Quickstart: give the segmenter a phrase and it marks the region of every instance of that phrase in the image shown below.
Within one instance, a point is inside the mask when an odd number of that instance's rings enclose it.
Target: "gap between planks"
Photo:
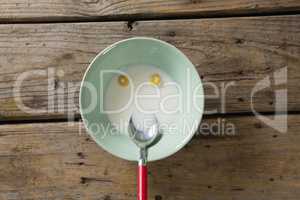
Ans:
[[[300,15],[300,8],[295,10],[289,11],[264,11],[260,12],[252,11],[249,12],[248,10],[236,12],[228,11],[220,12],[211,11],[198,13],[178,14],[129,14],[131,15],[126,14],[107,16],[92,16],[84,17],[80,16],[80,17],[73,16],[57,17],[57,16],[29,18],[17,19],[13,19],[5,20],[0,18],[0,25],[3,24],[45,24],[68,23],[72,23],[105,22],[117,22],[128,21],[128,26],[136,21],[150,21],[157,20],[155,21],[166,20],[203,19],[243,18],[248,17],[260,17],[281,16],[285,16]]]
[[[40,118],[40,117],[29,119],[19,118],[21,119],[6,120],[0,121],[0,126],[3,125],[10,125],[25,124],[29,124],[50,123],[54,123],[75,122],[82,122],[82,117],[78,114],[76,114],[74,118],[71,121],[67,118],[62,117],[52,118]],[[205,113],[203,116],[203,120],[207,119],[224,118],[228,118],[249,117],[255,117],[254,113],[250,112],[242,112],[240,113],[225,113],[221,114],[221,113],[206,115]],[[264,116],[285,115],[300,115],[300,111],[290,111],[286,112],[280,112],[276,113],[272,112],[260,112],[260,114]]]

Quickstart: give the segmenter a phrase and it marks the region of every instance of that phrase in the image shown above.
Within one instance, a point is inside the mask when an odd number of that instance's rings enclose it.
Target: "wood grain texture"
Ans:
[[[298,88],[300,63],[300,16],[278,16],[276,17],[256,17],[198,20],[142,21],[128,24],[124,22],[84,23],[50,24],[32,24],[0,25],[0,115],[2,120],[42,118],[64,118],[69,114],[78,114],[78,98],[79,84],[87,67],[96,54],[109,45],[119,40],[136,36],[144,36],[153,37],[164,40],[176,46],[186,54],[197,68],[205,84],[206,104],[206,111],[214,111],[220,113],[251,112],[251,92],[254,86],[261,80],[269,76],[271,80],[271,86],[255,94],[253,100],[255,110],[262,112],[274,112],[276,103],[285,100],[279,95],[276,101],[275,90],[288,88],[288,110],[293,111],[299,111],[300,105],[300,96]],[[274,85],[274,73],[287,66],[288,82],[278,85]],[[21,84],[20,93],[14,93],[16,81],[23,73],[30,73]],[[21,101],[25,106],[40,110],[35,113],[27,113],[19,107]],[[222,89],[227,85],[228,87],[224,96],[225,101],[221,99]],[[284,103],[280,103],[276,111],[284,111]],[[208,97],[215,94],[219,92],[219,98]],[[213,83],[218,89],[217,91],[208,83]],[[279,76],[280,81],[285,77]]]
[[[206,199],[226,200],[235,199],[254,200],[252,199],[293,200],[298,199],[300,194],[300,134],[300,115],[288,115],[288,132],[284,134],[280,133],[265,125],[255,118],[251,116],[204,119],[203,123],[212,124],[222,120],[227,124],[234,124],[236,134],[232,136],[203,135],[204,129],[183,149],[169,158],[151,163],[149,167],[149,181],[150,199],[180,200],[187,199],[193,200]],[[106,199],[135,199],[136,163],[129,162],[116,158],[99,148],[85,133],[80,122],[69,123],[55,123],[4,125],[0,126],[0,200],[15,199],[33,200],[52,199],[87,199],[91,200]]]
[[[297,0],[229,0],[225,1],[199,0],[170,0],[166,1],[162,0],[115,0],[111,1],[101,0],[53,0],[49,1],[37,0],[33,1],[27,0],[12,0],[8,1],[4,0],[0,0],[0,22],[33,21],[52,21],[93,20],[116,19],[132,17],[137,18],[149,18],[170,17],[174,16],[179,17],[189,16],[196,17],[206,17],[247,14],[252,14],[271,13],[293,11],[300,11],[300,2]]]

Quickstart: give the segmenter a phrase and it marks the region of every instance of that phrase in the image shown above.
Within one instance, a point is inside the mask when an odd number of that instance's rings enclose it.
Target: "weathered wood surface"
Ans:
[[[203,199],[214,199],[219,200],[238,199],[251,200],[255,199],[290,200],[298,200],[300,193],[300,133],[300,115],[288,115],[289,127],[288,133],[282,134],[266,126],[254,117],[228,117],[223,119],[227,125],[231,123],[235,126],[236,134],[232,136],[208,136],[198,135],[190,142],[188,146],[169,158],[159,161],[150,164],[149,185],[151,199],[163,199],[167,200],[186,199],[194,200]],[[129,162],[116,158],[99,148],[85,133],[80,122],[74,122],[70,124],[64,123],[56,123],[5,125],[0,126],[0,200],[15,199],[33,200],[56,199],[54,200],[81,199],[97,200],[102,199],[134,199],[136,179],[136,163]],[[210,124],[217,122],[217,118],[206,119],[202,122]]]
[[[288,83],[278,87],[273,85],[257,93],[254,97],[254,106],[257,111],[264,112],[273,112],[275,105],[275,89],[287,88],[289,93],[288,98],[288,110],[293,111],[299,111],[300,105],[299,83],[300,51],[300,16],[279,16],[275,17],[260,17],[195,20],[157,21],[141,21],[129,25],[123,22],[52,24],[32,24],[0,25],[0,115],[2,120],[41,118],[65,118],[68,113],[78,114],[78,86],[88,65],[97,53],[109,45],[117,41],[134,36],[146,36],[158,38],[173,44],[185,53],[196,66],[205,83],[205,92],[207,97],[216,93],[208,82],[213,83],[218,87],[218,92],[220,96],[222,85],[235,84],[227,88],[225,100],[225,109],[222,110],[221,97],[213,99],[206,99],[206,111],[214,110],[218,113],[251,112],[250,105],[250,93],[258,81],[268,76],[273,80],[274,71],[288,66]],[[36,73],[26,78],[22,84],[20,95],[13,92],[18,77],[25,72],[37,69]],[[29,114],[20,109],[17,105],[19,101],[28,107],[35,109],[44,109],[48,108],[47,112],[43,111]],[[51,77],[51,72],[55,75],[54,79],[49,81],[46,76]],[[54,100],[53,104],[48,104],[49,100]],[[278,111],[285,110],[279,106]],[[282,101],[281,95],[277,100]]]
[[[8,1],[4,0],[0,0],[0,22],[33,21],[58,21],[108,19],[120,19],[120,17],[153,18],[169,16],[170,17],[174,16],[178,17],[183,16],[202,17],[235,15],[244,14],[250,14],[271,13],[293,11],[300,11],[300,2],[297,0],[234,0],[221,1],[201,0],[171,0],[166,1],[162,0],[122,0],[106,1],[100,0],[55,0],[49,1],[37,0],[33,1],[27,0],[12,0]]]

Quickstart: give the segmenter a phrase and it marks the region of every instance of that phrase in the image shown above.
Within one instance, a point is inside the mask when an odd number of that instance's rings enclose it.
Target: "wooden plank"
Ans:
[[[278,88],[273,83],[274,73],[287,66],[288,83],[283,82],[279,88],[288,88],[288,110],[293,111],[299,111],[300,106],[298,84],[299,80],[300,52],[300,16],[278,16],[276,17],[261,17],[193,20],[159,21],[143,21],[134,23],[129,25],[125,22],[46,24],[28,24],[6,25],[0,26],[0,115],[2,120],[42,118],[64,118],[69,114],[78,114],[78,86],[88,65],[97,53],[109,45],[119,40],[136,36],[147,36],[162,39],[176,46],[188,56],[197,68],[205,83],[206,103],[206,111],[214,111],[220,113],[251,112],[251,92],[256,84],[264,78],[271,76],[272,86],[265,89],[255,94],[253,101],[255,110],[262,112],[274,112],[276,102],[281,102],[285,99],[279,95],[276,101],[275,92]],[[24,72],[32,74],[22,82],[20,94],[14,92],[16,81]],[[34,113],[27,113],[18,106],[20,101],[29,108],[47,110]],[[223,102],[221,96],[223,89],[228,85]],[[284,107],[280,104],[276,111],[284,111]],[[46,78],[55,75],[52,81]],[[214,98],[208,96],[220,93]],[[216,92],[211,83],[217,87]],[[49,104],[50,100],[54,100],[53,104]]]
[[[280,133],[265,125],[254,117],[246,116],[203,119],[202,128],[204,123],[212,127],[221,120],[228,128],[230,123],[235,129],[235,134],[230,136],[214,135],[208,135],[205,128],[185,148],[169,158],[149,164],[149,175],[150,199],[191,199],[216,199],[220,200],[235,199],[251,200],[256,199],[274,200],[289,199],[298,199],[300,192],[300,134],[300,115],[288,115],[289,130],[284,134]],[[136,174],[136,163],[121,160],[105,152],[96,145],[85,133],[80,122],[58,123],[6,125],[0,126],[0,200],[12,199],[12,195],[19,199],[30,199],[34,200],[47,199],[133,199],[135,194]]]
[[[83,1],[65,0],[54,0],[50,1],[36,0],[33,2],[29,0],[9,0],[11,1],[0,0],[0,22],[33,21],[65,21],[96,20],[128,18],[144,18],[177,17],[202,17],[225,16],[230,16],[248,14],[257,14],[296,11],[300,11],[300,4],[298,0],[230,0],[226,1],[196,0],[171,0],[167,1],[161,0],[125,0],[103,1],[87,0]]]

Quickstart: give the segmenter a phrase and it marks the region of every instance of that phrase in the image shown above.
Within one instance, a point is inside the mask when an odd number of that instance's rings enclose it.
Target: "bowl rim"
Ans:
[[[137,160],[133,160],[126,158],[125,158],[115,153],[113,153],[104,145],[96,139],[96,136],[90,132],[89,128],[87,127],[88,121],[89,120],[85,118],[85,116],[82,112],[82,97],[81,99],[83,85],[87,75],[92,67],[92,66],[98,58],[104,55],[116,46],[121,43],[126,42],[132,40],[151,40],[162,44],[170,47],[173,49],[177,50],[177,52],[187,60],[194,68],[196,71],[196,67],[194,65],[186,55],[180,50],[175,46],[165,41],[158,39],[150,37],[138,36],[134,37],[120,40],[111,44],[98,53],[90,63],[85,71],[80,84],[79,99],[79,109],[80,115],[82,119],[84,127],[88,134],[96,143],[98,145],[103,149],[109,153],[115,156],[124,160],[132,161],[136,161]],[[173,155],[183,148],[192,138],[197,130],[200,123],[203,117],[204,111],[205,100],[204,95],[204,91],[202,81],[199,74],[197,73],[198,82],[200,82],[201,86],[202,93],[203,95],[201,107],[202,112],[198,112],[200,113],[197,120],[197,127],[192,129],[185,139],[180,143],[176,146],[172,152],[163,156],[157,156],[157,158],[153,159],[149,159],[148,162],[150,162],[160,160],[168,157]]]

